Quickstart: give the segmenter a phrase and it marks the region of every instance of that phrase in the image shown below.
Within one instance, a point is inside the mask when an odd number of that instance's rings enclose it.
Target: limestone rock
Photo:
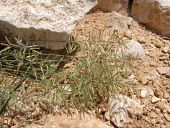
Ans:
[[[132,119],[130,118],[128,113],[131,113],[129,114],[133,116],[136,115],[141,115],[143,112],[143,106],[138,103],[137,101],[133,100],[126,96],[122,95],[115,95],[115,96],[110,98],[109,103],[110,119],[110,121],[116,125],[116,126],[121,127],[126,123],[130,122]]]
[[[152,110],[149,114],[149,117],[153,118],[157,118],[159,116],[153,111]]]
[[[112,12],[113,11],[125,13],[127,12],[128,4],[128,0],[99,0],[99,3],[89,12],[95,12],[93,11],[99,10],[105,12]]]
[[[165,112],[164,116],[166,120],[170,122],[170,115],[166,113]]]
[[[160,98],[153,96],[152,99],[152,103],[155,103],[161,100]]]
[[[166,67],[158,67],[157,70],[159,74],[164,75],[169,73],[170,72],[170,68]]]
[[[158,102],[157,105],[158,109],[159,107],[163,112],[164,109],[168,111],[169,114],[170,112],[170,106],[169,105],[164,103],[165,102]]]
[[[131,33],[130,29],[129,29],[132,23],[133,19],[130,17],[128,17],[114,11],[110,14],[112,15],[111,18],[111,23],[110,21],[109,26],[111,26],[113,31],[115,31],[115,30],[121,33],[125,33],[125,32],[130,34]]]
[[[138,21],[147,25],[163,35],[165,35],[170,37],[170,4],[169,0],[134,0],[132,8],[132,13],[131,13],[134,19],[138,20]]]
[[[97,4],[96,0],[90,1],[92,0],[84,0],[80,1],[78,0],[57,0],[21,0],[17,1],[15,0],[2,0],[4,1],[0,1],[0,8],[4,8],[0,11],[0,25],[1,35],[6,36],[9,38],[11,37],[12,38],[18,36],[22,39],[29,42],[31,44],[37,44],[41,47],[45,47],[46,48],[55,50],[60,49],[62,49],[69,40],[71,36],[73,29],[77,23],[91,8]]]
[[[147,91],[146,89],[144,90],[145,89],[141,90],[141,97],[144,98],[146,97],[148,92]]]
[[[73,114],[75,115],[70,116],[62,115],[58,116],[58,115],[53,116],[51,115],[47,115],[47,118],[43,117],[45,118],[41,119],[44,124],[42,125],[40,125],[32,123],[31,125],[27,125],[26,128],[115,128],[113,127],[108,125],[104,122],[101,121],[101,120],[94,118],[96,117],[90,116],[89,117],[86,113],[85,115],[81,117],[77,115]]]
[[[145,51],[140,43],[134,40],[130,40],[126,45],[127,46],[122,46],[120,49],[119,47],[117,51],[116,49],[116,52],[117,56],[124,56],[132,58],[144,58],[146,56]]]
[[[144,58],[145,56],[145,52],[141,44],[138,42],[134,40],[131,40],[130,42],[126,44],[127,48],[126,50],[125,48],[125,53],[128,57],[129,56],[136,58]]]

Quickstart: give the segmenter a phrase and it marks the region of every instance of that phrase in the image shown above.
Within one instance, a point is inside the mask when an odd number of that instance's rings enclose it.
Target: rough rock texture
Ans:
[[[112,14],[111,17],[111,21],[109,25],[111,26],[113,31],[115,31],[115,30],[121,33],[125,33],[126,32],[131,33],[130,29],[129,29],[132,23],[133,19],[130,17],[128,17],[114,11],[110,14]]]
[[[123,13],[128,11],[126,11],[128,7],[128,0],[100,0],[98,4],[89,12],[92,12],[98,10],[105,12],[113,12],[111,11],[123,12]]]
[[[133,6],[131,15],[132,13],[133,18],[149,26],[150,27],[163,35],[169,36],[170,38],[170,1],[168,0],[134,0]]]
[[[58,49],[62,49],[64,45],[68,42],[74,27],[77,23],[96,3],[96,1],[86,0],[82,1],[76,0],[69,0],[65,1],[61,0],[55,1],[57,0],[40,0],[42,1],[36,0],[22,0],[18,1],[12,0],[2,0],[4,1],[0,1],[0,9],[1,7],[0,16],[0,34],[4,36],[1,37],[7,36],[8,38],[12,38],[18,36],[23,39],[23,40],[28,41],[32,44],[37,44],[42,47],[55,50]]]
[[[143,58],[147,55],[145,55],[145,51],[140,43],[134,40],[130,40],[126,45],[127,46],[123,46],[117,50],[117,55],[124,55],[128,57],[135,58]]]
[[[127,47],[127,51],[125,52],[128,52],[124,54],[127,54],[127,56],[131,56],[135,58],[144,58],[145,56],[145,51],[140,43],[134,40],[129,41],[126,45]]]
[[[54,116],[48,115],[47,118],[43,118],[42,122],[44,122],[44,125],[37,125],[33,124],[29,126],[25,127],[28,128],[115,128],[113,127],[108,125],[100,120],[93,117],[94,116],[83,115],[82,117],[78,116],[72,115],[72,117],[68,116]]]
[[[120,95],[115,95],[115,97],[110,98],[109,103],[110,118],[111,122],[113,122],[116,126],[121,127],[126,123],[131,121],[132,120],[130,116],[129,117],[129,113],[131,116],[137,115],[139,114],[140,116],[143,112],[143,106],[139,104],[139,103],[134,100],[133,100],[126,96],[119,94]]]

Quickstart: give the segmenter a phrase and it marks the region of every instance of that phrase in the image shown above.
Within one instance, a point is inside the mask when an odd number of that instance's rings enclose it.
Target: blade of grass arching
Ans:
[[[27,79],[28,75],[25,75],[23,79],[22,79],[18,82],[13,90],[14,91],[15,91],[21,86],[23,82]],[[0,115],[2,115],[2,114],[5,110],[7,105],[9,102],[11,98],[11,96],[9,96],[9,97],[5,103],[6,104],[2,105],[2,107],[0,109]],[[11,93],[10,92],[10,94],[11,94]]]
[[[10,49],[11,47],[10,48],[9,46],[5,48],[0,51],[0,56],[1,54],[2,53]]]

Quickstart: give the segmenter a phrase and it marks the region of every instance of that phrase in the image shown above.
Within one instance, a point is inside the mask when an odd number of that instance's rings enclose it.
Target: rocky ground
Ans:
[[[124,127],[129,128],[170,128],[170,39],[156,34],[150,30],[148,30],[145,26],[141,25],[136,21],[126,16],[122,20],[122,17],[117,16],[117,20],[112,19],[113,13],[107,13],[98,12],[86,15],[82,21],[78,24],[74,32],[75,35],[77,35],[77,40],[81,40],[87,37],[89,30],[93,30],[93,33],[98,33],[102,29],[109,29],[115,31],[117,31],[113,29],[116,25],[121,32],[125,31],[123,39],[126,42],[132,39],[138,41],[143,47],[145,51],[146,57],[141,60],[134,60],[135,63],[143,62],[137,69],[134,73],[135,76],[133,86],[141,86],[140,93],[130,94],[128,96],[137,101],[144,106],[143,114],[138,116],[134,118],[134,121],[124,125]],[[101,128],[114,127],[108,123],[110,121],[102,121],[91,116],[86,118],[72,117],[68,117],[64,114],[60,115],[50,116],[41,120],[45,122],[44,125],[36,125],[34,124],[28,127],[32,127],[55,128]]]
[[[133,84],[136,86],[140,84],[143,88],[140,95],[135,96],[138,100],[144,107],[144,112],[140,119],[135,120],[133,123],[127,125],[126,127],[132,128],[133,127],[149,127],[147,128],[154,127],[170,127],[170,100],[170,63],[170,41],[168,38],[162,37],[145,28],[145,26],[141,25],[136,21],[133,20],[131,23],[125,22],[127,25],[123,25],[119,22],[124,22],[128,18],[120,19],[123,17],[117,18],[117,22],[110,18],[114,13],[93,13],[95,14],[87,15],[80,24],[84,28],[78,28],[79,33],[84,34],[89,28],[89,26],[93,26],[95,32],[101,29],[105,29],[116,26],[112,25],[118,22],[121,24],[118,24],[121,30],[126,30],[123,40],[127,41],[132,39],[138,41],[143,47],[147,56],[143,60],[143,65],[139,66],[137,71],[136,71],[135,75],[137,82]],[[125,27],[128,26],[128,29]]]

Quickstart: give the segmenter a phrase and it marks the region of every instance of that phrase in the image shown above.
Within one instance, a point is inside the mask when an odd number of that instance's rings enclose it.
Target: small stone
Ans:
[[[167,60],[167,56],[164,54],[161,55],[157,58],[161,61],[163,61]]]
[[[147,90],[142,90],[141,93],[141,97],[144,98],[147,96]]]
[[[157,89],[154,91],[154,95],[157,97],[162,98],[163,96],[163,92]]]
[[[148,82],[147,78],[143,77],[141,80],[142,84],[144,85],[148,84]]]
[[[141,37],[137,40],[142,44],[146,44],[147,41],[146,40],[144,37]]]
[[[145,51],[140,43],[134,40],[130,40],[126,45],[127,46],[123,48],[123,51],[125,55],[130,57],[137,58],[144,58],[146,56]],[[119,51],[118,49],[118,53],[119,55],[122,51],[122,47]]]
[[[170,115],[166,113],[164,114],[163,114],[166,120],[170,122]]]
[[[154,119],[152,119],[151,122],[152,125],[155,125],[156,124],[156,120]]]
[[[161,48],[163,43],[161,41],[157,40],[153,40],[151,43],[154,45],[156,46],[154,47]]]
[[[170,46],[167,46],[162,48],[162,52],[167,53],[168,53],[169,47]]]
[[[105,114],[105,118],[108,120],[110,120],[109,112],[106,112]]]
[[[152,99],[152,103],[155,103],[161,100],[160,98],[153,96]]]
[[[149,95],[153,96],[154,94],[154,93],[152,89],[148,89],[147,92],[148,90],[148,95]]]
[[[166,99],[168,99],[170,96],[170,94],[167,92],[165,92],[163,97]]]
[[[166,78],[170,78],[170,72],[169,72],[165,74]]]
[[[158,65],[157,62],[153,61],[151,61],[150,64],[150,66],[152,66],[156,67]]]
[[[161,102],[160,102],[156,104],[159,109],[161,109],[162,112],[165,108],[165,103]]]
[[[159,74],[164,75],[169,73],[170,71],[170,69],[166,67],[158,67],[157,70]]]
[[[130,38],[128,39],[132,39],[132,33],[127,32],[126,34],[125,32],[125,37]]]
[[[161,113],[159,112],[161,112],[159,108],[155,108],[156,113],[159,114]]]
[[[167,110],[165,109],[164,108],[163,113],[167,113]]]
[[[155,112],[151,111],[149,114],[150,117],[153,118],[157,118],[158,116]]]
[[[157,103],[157,105],[158,109],[159,108],[163,111],[165,108],[168,112],[169,114],[170,112],[170,106],[164,103],[164,102],[161,102]]]
[[[170,106],[166,104],[165,103],[165,108],[168,112],[169,114],[170,112]]]

